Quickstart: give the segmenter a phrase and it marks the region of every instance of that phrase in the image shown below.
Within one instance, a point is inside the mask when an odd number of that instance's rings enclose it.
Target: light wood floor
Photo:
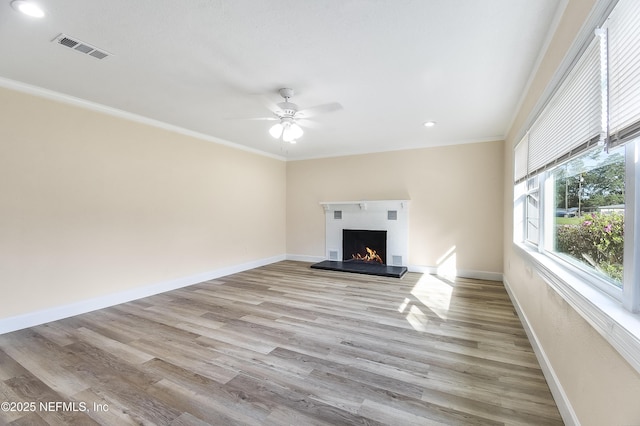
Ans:
[[[0,336],[0,402],[75,402],[76,406],[35,406],[33,412],[0,411],[0,424],[129,424],[192,425],[205,424],[304,425],[375,424],[408,425],[563,424],[521,325],[501,283],[464,279],[452,282],[409,272],[402,280],[309,269],[309,264],[286,261],[102,310]]]

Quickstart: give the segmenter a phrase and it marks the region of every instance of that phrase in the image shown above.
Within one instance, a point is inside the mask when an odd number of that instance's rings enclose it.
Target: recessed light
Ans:
[[[36,4],[30,1],[22,0],[15,0],[11,2],[11,6],[16,10],[26,15],[37,18],[41,18],[45,16],[44,11]]]
[[[434,121],[428,121],[423,123],[423,125],[426,127],[432,127],[436,125],[436,122]]]

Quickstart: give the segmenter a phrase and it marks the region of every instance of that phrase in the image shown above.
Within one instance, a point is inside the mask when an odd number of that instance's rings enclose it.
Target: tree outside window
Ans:
[[[555,251],[598,271],[614,285],[621,287],[623,278],[623,262],[625,191],[624,187],[625,171],[625,157],[623,147],[608,154],[604,153],[600,147],[554,169],[555,186]]]

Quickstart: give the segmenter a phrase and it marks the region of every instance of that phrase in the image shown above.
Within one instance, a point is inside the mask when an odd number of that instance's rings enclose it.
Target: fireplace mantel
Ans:
[[[326,241],[325,251],[327,260],[343,260],[342,245],[342,233],[343,229],[382,230],[387,231],[387,264],[395,266],[406,266],[408,262],[408,220],[409,200],[360,200],[358,201],[337,201],[319,202],[325,211],[326,225],[325,231]]]
[[[329,211],[342,210],[346,207],[357,207],[362,210],[375,209],[386,210],[395,208],[396,209],[406,209],[410,200],[361,200],[359,201],[342,201],[320,202],[325,211]]]

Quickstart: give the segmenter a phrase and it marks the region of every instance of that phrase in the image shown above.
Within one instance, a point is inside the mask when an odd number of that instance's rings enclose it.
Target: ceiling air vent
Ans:
[[[54,41],[61,45],[69,48],[81,53],[89,55],[98,59],[103,59],[111,55],[111,54],[103,50],[96,48],[96,47],[64,34],[59,34],[53,41]]]

